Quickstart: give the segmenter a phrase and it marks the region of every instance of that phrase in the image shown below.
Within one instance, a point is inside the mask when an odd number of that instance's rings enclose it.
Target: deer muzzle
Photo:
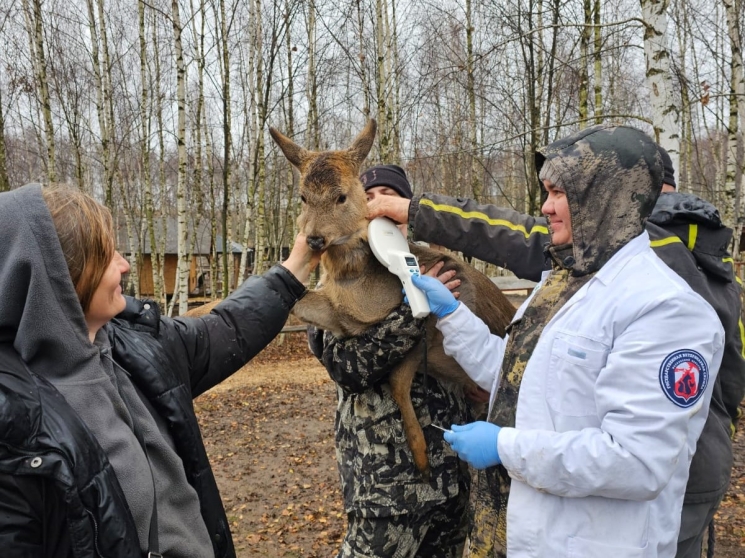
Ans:
[[[325,238],[321,236],[307,236],[307,242],[310,248],[315,251],[319,251],[323,249],[325,241]]]

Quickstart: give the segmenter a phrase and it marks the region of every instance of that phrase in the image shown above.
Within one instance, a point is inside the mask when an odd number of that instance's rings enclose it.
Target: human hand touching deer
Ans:
[[[306,283],[310,277],[310,273],[314,270],[320,261],[322,251],[316,251],[311,249],[307,242],[306,234],[300,233],[296,237],[293,247],[289,256],[281,265],[289,271],[302,283]]]
[[[404,224],[408,223],[409,212],[411,200],[396,196],[377,196],[367,202],[368,211],[367,218],[372,219],[379,217],[387,217],[399,223]],[[452,270],[440,273],[445,263],[441,261],[427,269],[423,266],[420,267],[421,275],[436,279],[446,287],[452,294],[452,298],[449,302],[457,306],[456,300],[461,294],[456,290],[462,282],[455,277],[456,271]],[[468,399],[477,403],[488,403],[490,396],[488,392],[475,385],[466,389],[465,393]],[[429,280],[416,278],[417,283]],[[428,283],[429,287],[436,287],[436,283]],[[448,298],[447,293],[442,293],[444,299]]]
[[[378,196],[368,202],[368,211],[367,218],[371,220],[382,216],[387,217],[401,224],[408,224],[408,217],[411,199],[395,196]]]

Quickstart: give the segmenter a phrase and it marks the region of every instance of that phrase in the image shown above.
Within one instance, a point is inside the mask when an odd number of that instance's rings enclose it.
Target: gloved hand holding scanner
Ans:
[[[450,432],[445,431],[443,436],[460,458],[467,462],[476,469],[481,469],[500,464],[497,442],[500,430],[499,426],[481,421],[463,425],[452,425]],[[440,319],[449,315],[457,309],[460,303],[443,283],[436,279],[428,276],[414,275],[411,280],[426,296],[431,312]]]

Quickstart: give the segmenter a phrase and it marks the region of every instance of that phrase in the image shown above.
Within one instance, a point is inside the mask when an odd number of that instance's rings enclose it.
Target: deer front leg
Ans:
[[[320,329],[327,330],[337,335],[341,332],[342,328],[336,312],[329,299],[324,295],[322,291],[310,291],[301,300],[297,302],[293,308],[292,313],[303,322],[314,326]]]
[[[389,379],[392,395],[400,410],[408,445],[412,453],[415,465],[425,480],[429,482],[430,472],[426,444],[422,428],[418,421],[411,399],[410,391],[413,379],[421,362],[421,346],[419,345],[408,353],[403,362],[392,371]]]

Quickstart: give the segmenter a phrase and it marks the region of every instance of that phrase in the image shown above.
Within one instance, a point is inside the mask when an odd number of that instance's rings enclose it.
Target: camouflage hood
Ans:
[[[595,126],[571,135],[540,149],[536,154],[536,168],[539,173],[546,162],[550,162],[543,176],[566,190],[570,214],[573,241],[572,257],[563,259],[563,267],[570,269],[573,276],[581,276],[597,271],[622,247],[642,232],[644,222],[653,208],[661,190],[663,171],[662,161],[656,145],[650,137],[636,129],[624,126]]]

